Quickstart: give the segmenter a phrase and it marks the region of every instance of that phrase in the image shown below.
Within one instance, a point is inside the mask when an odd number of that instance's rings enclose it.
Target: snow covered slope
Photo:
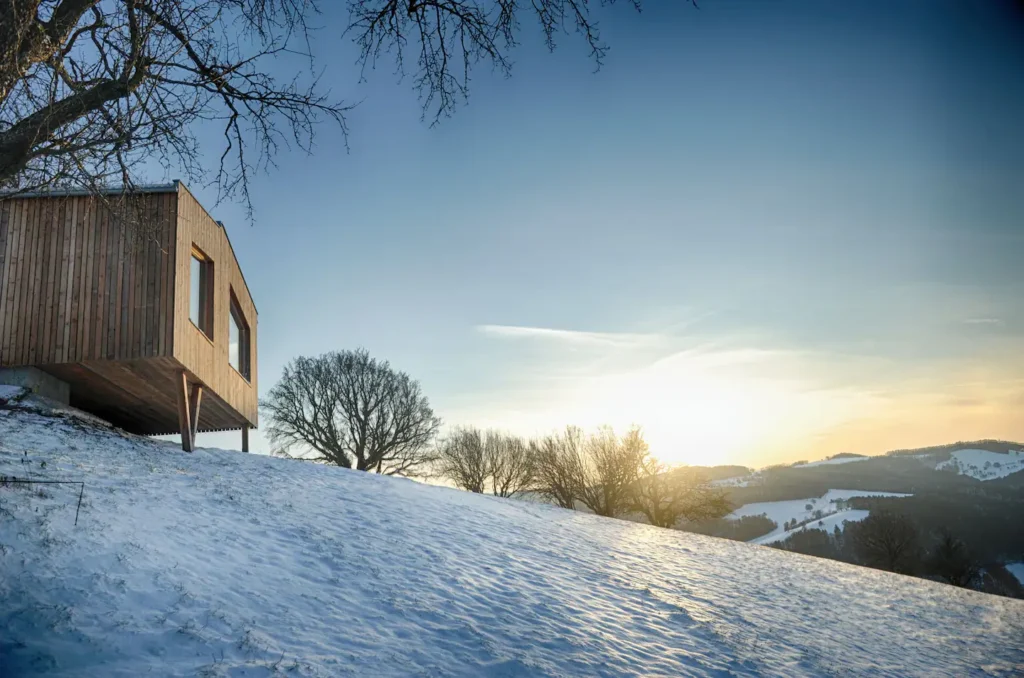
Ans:
[[[1024,451],[1012,450],[1005,454],[979,449],[963,449],[953,452],[949,460],[937,465],[937,470],[952,469],[963,475],[967,475],[980,480],[991,480],[1004,477],[1016,472],[1024,470]]]
[[[176,446],[33,413],[0,411],[0,474],[86,481],[79,526],[73,526],[77,492],[70,485],[0,491],[0,675],[5,676],[525,676],[920,676],[1019,675],[1024,669],[1024,602],[774,550],[509,500],[502,500],[314,464],[211,449],[185,455]]]

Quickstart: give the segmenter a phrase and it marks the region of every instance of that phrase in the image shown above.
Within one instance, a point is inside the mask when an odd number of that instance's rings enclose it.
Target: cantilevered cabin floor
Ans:
[[[71,389],[70,405],[99,416],[112,424],[129,432],[146,435],[180,434],[178,396],[181,385],[182,364],[171,356],[121,361],[104,360],[37,366],[42,370],[68,383]],[[205,389],[202,397],[198,427],[199,432],[236,430],[252,425],[211,390]],[[190,381],[200,381],[186,370]]]

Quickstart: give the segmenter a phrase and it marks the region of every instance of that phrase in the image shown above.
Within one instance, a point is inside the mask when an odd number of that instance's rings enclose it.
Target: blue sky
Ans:
[[[353,103],[348,153],[337,130],[323,127],[311,157],[294,150],[277,156],[278,169],[254,180],[255,223],[249,224],[241,207],[200,186],[190,186],[227,227],[258,307],[260,391],[269,390],[290,357],[361,346],[418,379],[444,421],[503,427],[530,434],[569,424],[642,424],[656,453],[673,462],[763,464],[849,451],[865,452],[982,437],[1024,438],[1024,153],[1024,48],[1017,39],[1023,19],[999,3],[893,2],[870,3],[707,1],[698,10],[681,3],[650,4],[641,16],[617,6],[601,14],[604,37],[613,47],[598,74],[580,42],[569,35],[548,55],[533,24],[526,23],[511,80],[481,68],[473,77],[470,104],[434,128],[422,122],[414,91],[383,65],[360,84],[353,47],[339,38],[345,15],[326,13],[314,47],[334,95]],[[236,436],[209,436],[199,444],[237,445]]]

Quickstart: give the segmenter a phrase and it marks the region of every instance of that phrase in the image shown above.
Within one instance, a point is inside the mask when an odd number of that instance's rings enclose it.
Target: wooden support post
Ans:
[[[249,427],[247,423],[242,426],[241,432],[242,452],[249,453]]]
[[[201,384],[189,384],[187,374],[182,370],[180,388],[176,388],[177,392],[179,415],[179,427],[182,443],[182,449],[187,452],[192,452],[195,446],[203,388]]]
[[[181,436],[182,449],[187,452],[192,452],[194,447],[194,441],[192,435],[192,431],[191,418],[189,408],[188,379],[186,374],[183,370],[180,375],[181,383],[176,388],[177,393],[179,416],[179,429]]]
[[[200,409],[203,392],[203,386],[200,384],[193,384],[190,396],[190,404],[189,411],[191,418],[191,436],[193,449],[198,431],[198,426]]]

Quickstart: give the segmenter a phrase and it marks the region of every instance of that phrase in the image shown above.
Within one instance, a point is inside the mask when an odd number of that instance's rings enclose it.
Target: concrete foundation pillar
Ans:
[[[66,383],[47,373],[34,367],[11,367],[9,368],[0,368],[0,384],[7,385],[20,386],[28,389],[34,393],[66,405],[70,403],[70,386]]]

